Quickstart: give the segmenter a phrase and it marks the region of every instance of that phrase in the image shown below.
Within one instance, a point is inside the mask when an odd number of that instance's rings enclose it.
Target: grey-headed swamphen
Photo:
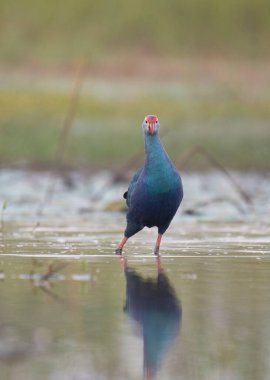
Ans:
[[[169,226],[183,198],[183,190],[181,178],[177,170],[168,156],[160,141],[159,134],[159,122],[157,116],[153,115],[147,115],[144,120],[142,126],[144,134],[145,156],[144,166],[138,170],[132,179],[129,185],[128,190],[124,195],[128,206],[127,219],[127,225],[124,233],[124,237],[119,244],[115,252],[118,255],[122,255],[122,249],[129,237],[134,235],[145,227],[151,227],[156,226],[158,229],[158,235],[154,251],[155,255],[159,255],[160,244],[162,236]]]

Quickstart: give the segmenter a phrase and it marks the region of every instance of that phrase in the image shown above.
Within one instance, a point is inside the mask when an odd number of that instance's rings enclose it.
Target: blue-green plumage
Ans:
[[[150,227],[157,226],[160,234],[164,233],[168,227],[178,208],[182,200],[183,194],[181,179],[176,169],[164,149],[159,139],[158,134],[153,135],[145,134],[145,162],[144,167],[139,170],[134,176],[129,186],[127,196],[127,204],[129,208],[127,215],[127,227],[125,233],[125,237],[130,237],[144,227]]]
[[[128,190],[124,195],[126,199],[128,208],[127,217],[127,226],[125,232],[125,239],[118,247],[117,253],[121,253],[122,247],[127,239],[145,227],[157,226],[159,235],[162,235],[168,228],[183,198],[183,191],[181,179],[179,174],[172,162],[168,156],[160,141],[158,132],[159,126],[157,116],[151,115],[146,117],[143,124],[145,149],[145,159],[144,166],[136,172],[129,185]],[[157,247],[157,254],[159,247],[159,243]]]
[[[139,177],[143,169],[144,168],[140,168],[134,175],[129,185],[128,190],[124,195],[125,199],[126,197],[126,202],[128,207],[130,206],[130,202],[131,196],[136,185]]]

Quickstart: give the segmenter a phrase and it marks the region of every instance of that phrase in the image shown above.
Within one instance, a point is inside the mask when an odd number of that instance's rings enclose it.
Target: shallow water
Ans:
[[[87,185],[72,192],[59,187],[41,217],[34,212],[43,194],[45,178],[18,172],[5,174],[6,184],[16,183],[18,187],[1,187],[1,199],[7,203],[2,212],[0,254],[0,379],[58,379],[140,379],[144,378],[208,380],[231,379],[265,380],[270,378],[270,321],[270,225],[268,221],[267,184],[260,180],[261,192],[256,198],[251,209],[243,211],[224,202],[201,208],[191,215],[183,213],[200,199],[211,199],[210,191],[201,184],[199,175],[186,182],[186,203],[164,238],[160,263],[152,254],[156,233],[153,229],[143,231],[128,242],[125,252],[126,261],[114,256],[113,251],[121,237],[125,221],[124,213],[102,211],[104,203],[112,201],[125,185],[117,185],[94,206],[87,198]],[[248,179],[251,184],[247,189],[252,193],[258,186]],[[220,183],[214,188],[217,193],[221,187]],[[107,182],[100,176],[100,183]],[[39,183],[39,192],[34,190]]]

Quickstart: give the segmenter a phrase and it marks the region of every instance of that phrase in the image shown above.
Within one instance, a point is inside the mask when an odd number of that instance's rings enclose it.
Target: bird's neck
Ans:
[[[167,155],[160,141],[159,136],[160,135],[156,134],[152,136],[148,135],[145,135],[144,139],[145,149],[145,164],[147,165],[151,163],[158,163],[164,160],[164,159]]]
[[[178,177],[176,178],[173,173],[174,169],[173,165],[161,143],[158,135],[157,134],[153,136],[145,135],[145,158],[144,171],[145,175],[144,178],[144,182],[147,188],[152,194],[157,193],[165,193],[171,190],[178,181]]]

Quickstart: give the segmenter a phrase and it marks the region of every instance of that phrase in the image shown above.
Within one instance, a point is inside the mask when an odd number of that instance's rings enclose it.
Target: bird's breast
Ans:
[[[151,195],[158,194],[165,194],[175,190],[176,192],[181,186],[181,181],[180,177],[175,168],[171,165],[162,165],[160,166],[155,166],[151,168],[146,168],[146,172],[143,178],[143,185],[147,194]]]

